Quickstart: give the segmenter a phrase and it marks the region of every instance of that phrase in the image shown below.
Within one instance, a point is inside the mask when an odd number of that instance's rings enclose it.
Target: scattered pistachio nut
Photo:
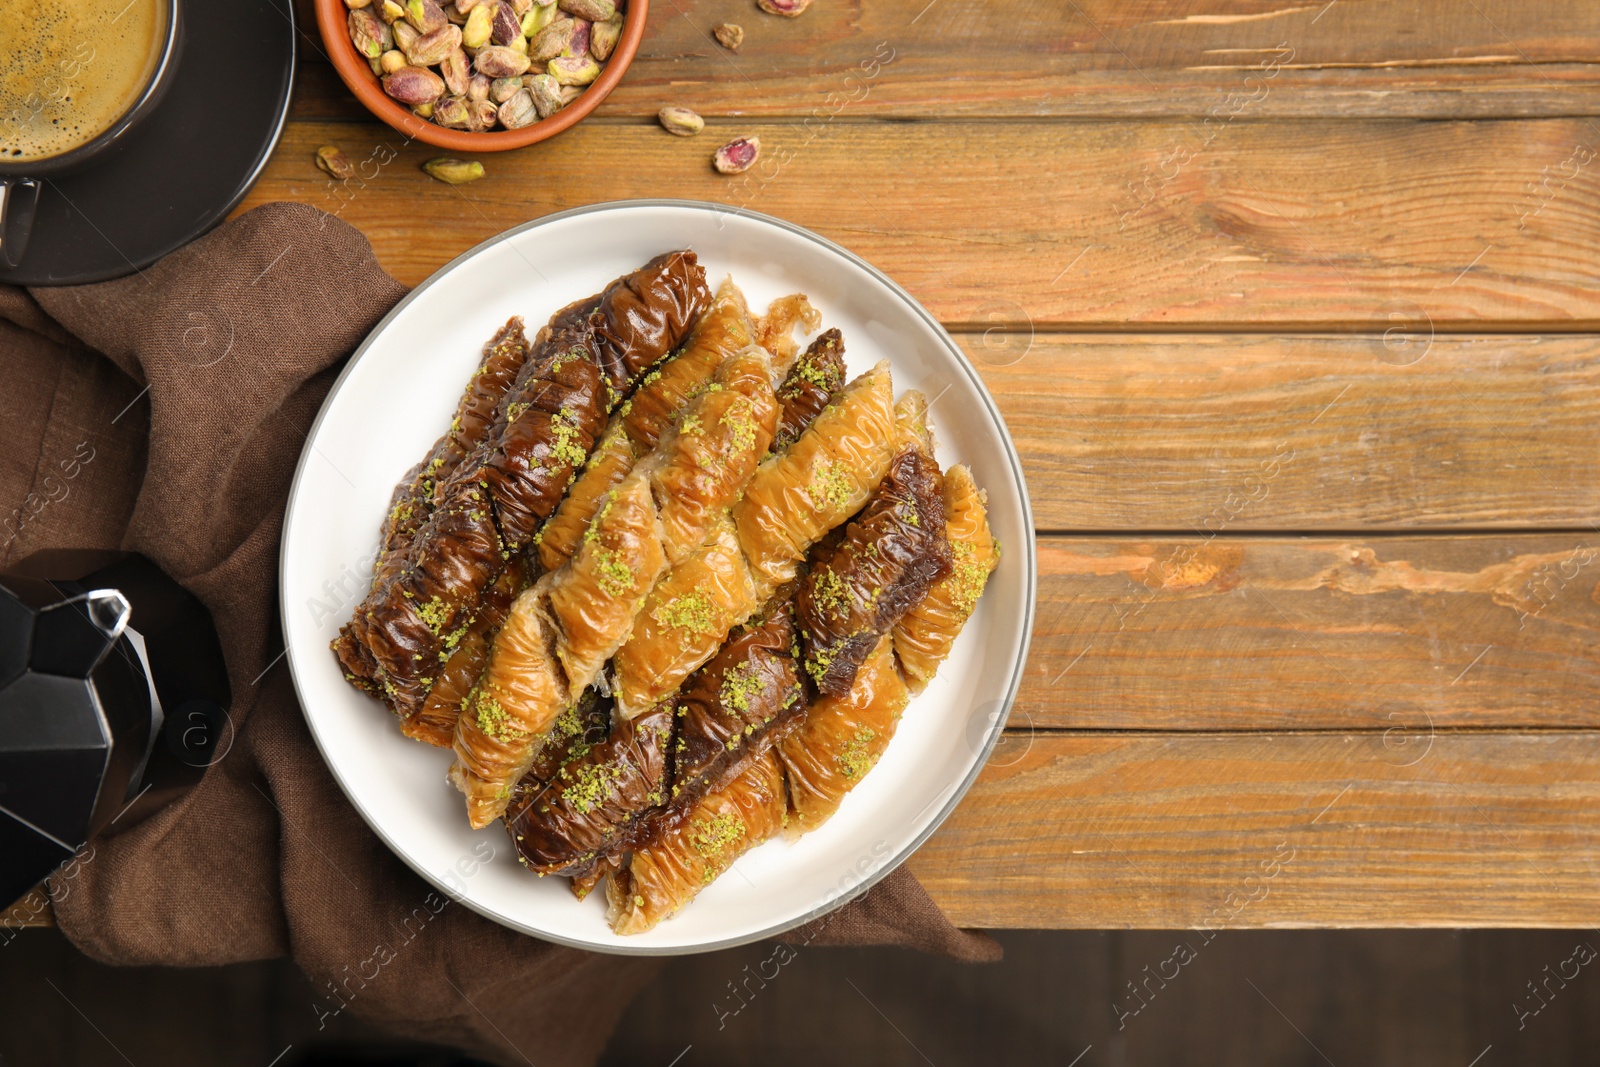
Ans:
[[[539,120],[540,116],[529,91],[524,89],[519,89],[498,107],[497,117],[500,123],[508,129],[517,129],[530,125]]]
[[[770,14],[791,18],[798,17],[810,6],[811,0],[756,0],[760,9]]]
[[[713,35],[721,45],[731,51],[738,51],[744,41],[745,30],[737,24],[723,23],[713,28]]]
[[[568,17],[556,18],[530,40],[528,57],[533,64],[543,64],[565,52],[569,45],[576,28],[576,21]]]
[[[547,71],[559,83],[564,86],[587,86],[597,78],[600,72],[599,64],[590,57],[558,57],[548,62]]]
[[[485,172],[481,162],[474,160],[470,161],[447,157],[437,157],[424,163],[421,168],[432,177],[448,184],[456,185],[474,181],[484,176]]]
[[[445,85],[442,79],[432,71],[422,67],[407,66],[383,77],[382,82],[384,90],[392,98],[411,107],[434,102],[445,92]]]
[[[448,21],[441,6],[434,0],[405,0],[405,17],[407,22],[421,34],[430,33],[447,24]]]
[[[323,145],[317,150],[315,159],[318,167],[335,179],[343,181],[355,176],[355,169],[346,155],[337,146]]]
[[[480,49],[491,41],[494,17],[494,10],[489,4],[479,4],[471,9],[462,31],[462,43],[465,48]]]
[[[381,20],[386,24],[392,25],[404,17],[404,8],[394,0],[381,0],[378,10]]]
[[[380,58],[380,66],[383,74],[393,73],[402,67],[408,65],[408,60],[404,53],[397,49],[392,49],[384,53]]]
[[[517,76],[526,72],[530,66],[529,56],[517,52],[509,47],[492,45],[481,49],[475,59],[476,70],[491,78]]]
[[[659,109],[658,120],[663,128],[670,133],[680,136],[689,137],[698,134],[704,127],[704,119],[691,109],[677,106],[669,106]]]
[[[489,85],[489,99],[498,104],[503,104],[523,88],[523,77],[509,77],[492,80]]]
[[[616,7],[613,0],[557,0],[559,7],[575,17],[591,21],[604,21],[616,14]]]
[[[435,66],[443,63],[461,48],[462,35],[460,27],[447,23],[439,29],[424,34],[415,41],[411,49],[406,52],[413,66]]]
[[[609,19],[593,23],[590,29],[589,51],[597,60],[604,61],[609,59],[619,40],[623,25],[623,18],[618,14]]]
[[[355,49],[366,59],[376,59],[393,46],[393,39],[390,29],[368,8],[350,10],[347,16],[348,31]]]
[[[760,143],[757,137],[737,138],[717,149],[713,157],[713,164],[716,170],[723,174],[734,174],[741,173],[749,169],[759,156]]]

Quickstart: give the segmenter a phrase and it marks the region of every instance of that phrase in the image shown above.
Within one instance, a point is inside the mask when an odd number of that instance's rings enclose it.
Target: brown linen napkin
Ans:
[[[505,929],[437,893],[388,850],[349,806],[310,739],[289,678],[277,624],[277,556],[284,500],[307,431],[344,359],[405,290],[379,267],[364,236],[344,223],[304,205],[272,204],[252,211],[135,276],[96,285],[25,292],[0,286],[0,344],[7,386],[0,390],[0,501],[17,511],[0,517],[0,566],[44,547],[119,547],[145,553],[208,605],[222,639],[234,692],[232,748],[189,795],[141,823],[105,833],[49,884],[57,918],[64,933],[88,955],[113,964],[212,965],[292,954],[320,994],[317,1016],[346,1010],[399,1033],[511,1062],[592,1063],[624,1007],[660,963],[565,949]],[[903,944],[970,960],[998,958],[992,938],[955,929],[903,868],[848,907],[788,936],[807,944]]]

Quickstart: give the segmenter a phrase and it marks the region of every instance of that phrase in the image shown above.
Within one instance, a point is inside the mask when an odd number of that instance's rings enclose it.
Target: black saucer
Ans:
[[[0,284],[58,285],[94,282],[131,274],[208,231],[242,200],[266,163],[279,138],[289,105],[296,63],[296,33],[292,0],[192,0],[183,7],[183,40],[175,77],[159,107],[127,136],[127,142],[86,171],[44,180],[36,222],[20,267],[0,271]]]

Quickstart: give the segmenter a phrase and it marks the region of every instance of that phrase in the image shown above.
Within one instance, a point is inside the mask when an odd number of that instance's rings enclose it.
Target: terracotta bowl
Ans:
[[[348,10],[342,0],[315,0],[317,19],[325,49],[342,81],[373,114],[404,135],[437,147],[465,153],[495,152],[523,147],[557,135],[583,119],[600,104],[621,79],[635,55],[643,35],[649,0],[628,0],[621,37],[598,78],[575,101],[552,116],[520,129],[481,132],[447,129],[419,117],[384,93],[380,81],[350,41],[347,25]]]

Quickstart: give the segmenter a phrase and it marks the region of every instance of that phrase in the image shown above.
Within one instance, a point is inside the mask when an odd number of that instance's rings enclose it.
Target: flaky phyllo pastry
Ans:
[[[847,382],[844,337],[832,328],[802,347],[793,334],[818,330],[821,318],[803,295],[783,296],[757,317],[730,278],[712,296],[692,252],[669,253],[556,314],[530,343],[515,318],[490,341],[449,429],[396,489],[382,532],[372,590],[334,645],[349,680],[391,706],[406,735],[454,750],[449,777],[465,796],[472,827],[504,819],[519,861],[536,874],[567,876],[580,899],[605,881],[609,923],[620,934],[646,931],[684,906],[747,851],[785,831],[792,837],[823,824],[882,756],[902,715],[948,655],[999,559],[981,491],[966,467],[938,468],[924,397],[910,390],[896,403],[887,361]]]

